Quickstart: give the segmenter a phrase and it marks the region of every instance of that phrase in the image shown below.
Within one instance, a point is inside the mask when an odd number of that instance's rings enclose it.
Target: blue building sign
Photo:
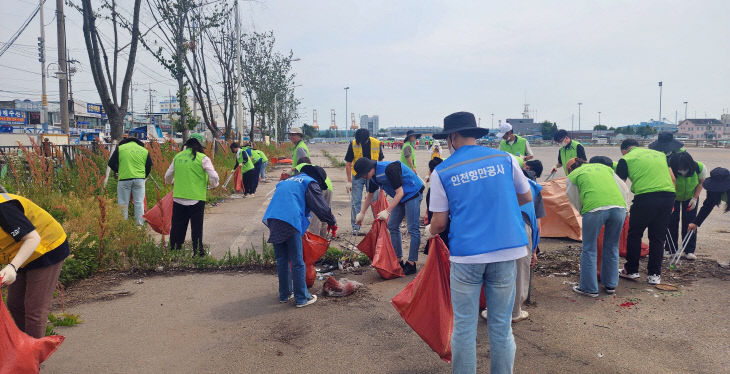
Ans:
[[[12,109],[0,109],[0,124],[25,124],[26,115],[25,111],[21,111]]]

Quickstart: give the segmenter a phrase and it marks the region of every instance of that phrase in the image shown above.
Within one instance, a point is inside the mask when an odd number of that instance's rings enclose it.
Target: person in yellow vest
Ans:
[[[694,160],[689,152],[684,151],[672,154],[669,158],[669,164],[676,178],[676,193],[673,211],[669,225],[670,236],[674,243],[679,243],[678,233],[681,215],[682,237],[683,239],[688,231],[688,225],[694,221],[697,215],[698,207],[698,201],[703,188],[703,184],[708,174],[707,168],[700,162]],[[693,235],[689,240],[685,249],[683,256],[691,261],[696,259],[695,251],[696,247],[696,235]],[[665,245],[665,255],[673,254],[675,248],[669,245]]]
[[[408,130],[406,135],[404,141],[401,151],[400,161],[407,166],[413,171],[417,174],[416,164],[415,157],[415,152],[416,140],[420,138],[422,135],[411,130]]]
[[[288,135],[291,142],[294,146],[292,157],[292,168],[291,172],[294,173],[295,168],[298,164],[298,160],[304,157],[310,157],[309,151],[307,146],[303,140],[303,132],[301,128],[297,127],[292,127],[289,131]]]
[[[619,249],[619,241],[626,214],[627,202],[630,196],[628,188],[622,180],[613,172],[612,168],[601,163],[587,163],[583,160],[574,158],[565,163],[569,172],[567,179],[566,193],[570,202],[582,214],[582,235],[583,243],[580,259],[580,271],[579,284],[572,287],[573,291],[584,296],[598,297],[599,293],[597,278],[597,241],[601,228],[605,226],[603,240],[603,245],[600,277],[606,294],[615,294],[615,289],[618,283]]]
[[[557,131],[552,139],[562,147],[559,150],[558,161],[554,168],[551,170],[551,174],[556,171],[558,167],[563,167],[566,176],[569,174],[567,170],[564,166],[564,163],[573,158],[578,158],[585,161],[587,159],[583,145],[569,137],[567,131],[562,129]]]
[[[0,193],[0,257],[0,263],[5,265],[0,271],[1,285],[8,285],[7,306],[18,328],[34,338],[41,338],[45,335],[47,319],[54,293],[64,260],[68,257],[70,252],[66,234],[60,224],[47,212],[25,197],[7,193]]]
[[[122,140],[112,154],[108,162],[108,167],[118,175],[117,194],[118,204],[121,208],[125,221],[128,217],[128,207],[131,194],[134,204],[134,213],[136,225],[142,225],[144,222],[143,217],[144,211],[145,189],[145,182],[151,171],[152,165],[152,159],[144,145],[140,140],[133,138],[127,138]]]
[[[641,241],[644,231],[648,229],[649,247],[649,259],[647,269],[647,282],[652,285],[661,283],[661,270],[666,233],[675,199],[675,176],[667,164],[667,159],[664,153],[640,147],[637,141],[633,139],[627,139],[622,142],[620,147],[623,156],[619,161],[616,168],[616,173],[622,180],[631,179],[631,191],[635,194],[630,211],[626,261],[624,267],[618,275],[623,278],[635,280],[640,277],[638,272],[641,247]]]
[[[495,135],[499,138],[501,138],[499,149],[527,161],[533,158],[533,154],[528,141],[524,138],[514,134],[511,124],[507,123],[504,123],[500,125],[498,133]]]
[[[368,129],[362,128],[355,131],[354,139],[349,145],[344,158],[346,165],[346,175],[347,181],[346,188],[346,192],[351,194],[351,224],[354,236],[359,234],[360,225],[356,223],[356,215],[361,211],[362,196],[367,180],[357,175],[353,165],[355,161],[363,157],[371,160],[382,161],[384,158],[382,144],[378,139],[371,137]],[[376,191],[375,199],[377,200],[378,196]]]
[[[437,158],[442,161],[443,161],[440,143],[439,142],[435,142],[432,147],[431,161],[432,160],[437,159]]]
[[[205,253],[202,240],[205,203],[207,199],[207,189],[209,185],[214,188],[218,186],[219,178],[213,166],[211,159],[204,154],[203,137],[200,133],[193,133],[184,145],[185,149],[176,155],[165,174],[165,182],[173,185],[173,195],[174,199],[170,235],[170,249],[177,250],[182,248],[187,232],[188,223],[190,223],[192,244],[194,254],[203,257]]]
[[[320,219],[316,215],[312,215],[310,219],[310,225],[307,231],[323,237],[327,235],[328,224]],[[331,207],[331,203],[333,191],[333,186],[330,179],[327,175],[324,180],[326,188],[322,190],[322,195],[327,204],[327,207]],[[305,166],[317,166],[311,164],[311,160],[307,157],[299,159],[299,164],[295,167],[295,171],[294,175],[300,174]]]

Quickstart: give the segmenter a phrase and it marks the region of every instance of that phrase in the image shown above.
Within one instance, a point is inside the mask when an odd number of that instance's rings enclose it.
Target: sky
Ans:
[[[561,128],[578,128],[579,101],[581,129],[591,128],[598,123],[598,111],[603,125],[621,126],[659,118],[659,81],[663,81],[662,114],[670,123],[684,118],[684,101],[688,101],[688,117],[717,118],[724,112],[730,112],[730,21],[730,3],[726,0],[685,1],[663,0],[445,1],[342,0],[322,1],[257,1],[242,2],[241,11],[245,31],[274,31],[280,52],[292,51],[300,61],[294,62],[298,97],[302,99],[301,122],[311,124],[313,108],[319,112],[319,125],[328,126],[330,109],[335,109],[338,126],[345,126],[345,89],[347,85],[347,112],[357,115],[380,115],[380,127],[419,125],[442,126],[443,117],[455,111],[473,111],[484,128],[507,118],[520,118],[526,102],[530,107],[530,116],[539,121],[556,121]],[[0,58],[0,99],[40,97],[40,66],[35,52],[39,26],[37,17],[12,48]],[[73,82],[74,96],[90,102],[98,101],[89,67],[78,12],[67,8],[68,45],[72,57],[82,62]],[[143,51],[135,75],[135,111],[143,111],[151,87],[156,98],[175,92],[174,82],[149,54]],[[0,0],[0,42],[6,42],[33,9],[34,0]],[[47,55],[56,57],[54,5],[50,0],[45,7]],[[57,82],[49,78],[49,98],[57,100]],[[131,10],[131,0],[119,3]],[[142,21],[151,23],[147,14]]]

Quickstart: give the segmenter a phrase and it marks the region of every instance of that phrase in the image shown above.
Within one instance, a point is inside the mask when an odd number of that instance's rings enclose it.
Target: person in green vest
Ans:
[[[688,225],[688,230],[696,232],[698,228],[704,221],[715,207],[719,206],[724,201],[726,205],[724,211],[726,214],[730,209],[730,204],[728,204],[728,195],[730,195],[730,171],[725,168],[719,167],[712,170],[709,177],[702,183],[703,187],[706,191],[706,198],[699,212],[693,222]],[[725,268],[730,267],[730,261],[723,263],[719,263],[720,266]]]
[[[605,226],[603,240],[600,279],[606,294],[614,294],[618,281],[619,251],[619,242],[620,236],[626,216],[626,210],[629,193],[627,186],[614,172],[612,168],[601,163],[588,163],[581,159],[574,158],[565,163],[569,173],[567,178],[566,193],[570,202],[582,214],[582,249],[580,257],[580,275],[578,284],[572,287],[573,291],[584,296],[598,297],[599,293],[597,277],[597,241],[601,228]]]
[[[133,138],[127,138],[122,140],[112,154],[108,162],[108,167],[118,175],[117,193],[118,205],[121,207],[124,219],[128,219],[128,207],[130,199],[130,194],[133,200],[135,221],[138,225],[142,225],[144,222],[143,216],[145,207],[144,205],[145,195],[145,182],[151,171],[152,165],[152,159],[144,145],[140,140]]]
[[[400,161],[410,168],[413,171],[417,174],[416,168],[415,153],[415,148],[416,140],[421,137],[421,133],[416,133],[412,130],[408,130],[406,135],[404,141],[401,151]]]
[[[519,158],[521,158],[525,161],[532,159],[533,155],[528,141],[524,138],[514,134],[511,124],[507,123],[502,123],[496,136],[496,137],[501,138],[499,149],[509,153]]]
[[[269,183],[267,182],[265,172],[266,174],[266,169],[268,162],[268,158],[264,152],[260,150],[257,149],[253,151],[257,153],[258,153],[259,156],[262,162],[259,175],[260,175],[260,181],[265,183]]]
[[[558,161],[554,168],[551,171],[551,173],[555,172],[559,167],[563,167],[566,177],[568,174],[567,168],[564,167],[564,163],[573,158],[578,158],[585,161],[587,159],[583,145],[569,137],[567,131],[561,129],[556,132],[553,138],[555,142],[561,145],[558,156]]]
[[[327,230],[329,225],[325,222],[320,220],[315,214],[310,217],[310,225],[307,231],[320,236],[325,237],[327,234]],[[333,185],[328,175],[325,179],[326,190],[322,190],[322,194],[326,202],[328,207],[331,207],[331,203],[333,191]],[[308,157],[304,157],[299,160],[298,164],[295,168],[293,175],[296,175],[302,172],[302,168],[308,165],[312,165],[311,161]]]
[[[298,160],[304,157],[310,157],[309,151],[307,146],[303,140],[303,132],[301,128],[297,127],[292,127],[289,131],[288,135],[291,142],[294,146],[292,157],[292,173],[294,172],[294,168],[298,165]]]
[[[240,164],[241,166],[241,175],[244,192],[244,198],[253,197],[255,196],[252,191],[253,189],[252,182],[255,166],[252,155],[252,151],[245,143],[242,148],[237,142],[233,142],[230,147],[235,154],[236,163],[234,167],[234,173]],[[257,173],[256,177],[258,177]]]
[[[676,178],[676,193],[673,211],[669,225],[670,236],[674,243],[679,243],[678,234],[681,214],[682,234],[682,239],[686,236],[689,224],[694,221],[698,210],[698,200],[703,189],[702,185],[707,177],[708,172],[706,167],[700,162],[695,161],[692,157],[689,152],[681,152],[673,154],[669,158],[670,166]],[[695,250],[696,248],[696,235],[693,235],[690,239],[684,252],[684,257],[690,260],[696,260]],[[667,244],[665,247],[665,255],[669,255],[673,253],[676,248]]]
[[[663,132],[658,134],[657,140],[649,144],[647,148],[654,150],[665,153],[668,159],[673,155],[679,153],[686,151],[683,147],[684,143],[677,141],[674,137],[673,133],[669,132]]]
[[[671,218],[671,214],[675,199],[675,178],[672,170],[668,167],[665,153],[639,147],[638,141],[628,138],[621,143],[621,151],[623,156],[619,161],[616,168],[616,173],[622,180],[631,179],[631,191],[635,194],[630,211],[629,228],[627,240],[627,261],[619,275],[624,278],[635,280],[640,277],[638,272],[641,247],[641,241],[644,231],[648,229],[649,247],[649,259],[647,269],[648,276],[647,280],[649,284],[659,284],[667,227]]]
[[[165,182],[173,185],[173,208],[170,235],[170,248],[175,251],[182,248],[187,232],[188,223],[190,223],[192,244],[194,254],[203,257],[205,253],[202,240],[205,203],[207,199],[207,187],[210,186],[214,188],[218,186],[219,178],[209,157],[204,154],[203,137],[200,133],[193,133],[184,145],[184,150],[176,154],[165,175]]]

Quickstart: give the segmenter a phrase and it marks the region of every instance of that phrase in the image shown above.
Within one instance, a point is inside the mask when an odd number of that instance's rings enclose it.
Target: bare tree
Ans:
[[[134,0],[134,8],[131,22],[118,14],[116,0],[105,0],[93,7],[91,0],[81,0],[81,6],[80,10],[83,16],[83,33],[90,64],[93,79],[105,112],[109,120],[112,139],[119,140],[123,138],[124,120],[127,113],[127,108],[138,43],[140,35],[139,24],[139,17],[141,0]],[[113,32],[112,61],[110,66],[110,60],[102,37],[98,29],[97,22],[98,17],[111,21]],[[120,91],[118,85],[119,55],[128,47],[129,51],[124,75]],[[120,27],[129,30],[131,39],[127,44],[121,44],[119,32]],[[108,11],[108,15],[100,15],[100,11]]]
[[[225,123],[225,128],[224,132],[227,140],[233,138],[233,117],[235,109],[235,103],[237,82],[235,62],[235,51],[236,45],[235,34],[232,23],[231,17],[227,17],[223,23],[215,30],[209,30],[207,33],[208,39],[213,49],[221,76],[222,80],[223,100],[222,110]]]

